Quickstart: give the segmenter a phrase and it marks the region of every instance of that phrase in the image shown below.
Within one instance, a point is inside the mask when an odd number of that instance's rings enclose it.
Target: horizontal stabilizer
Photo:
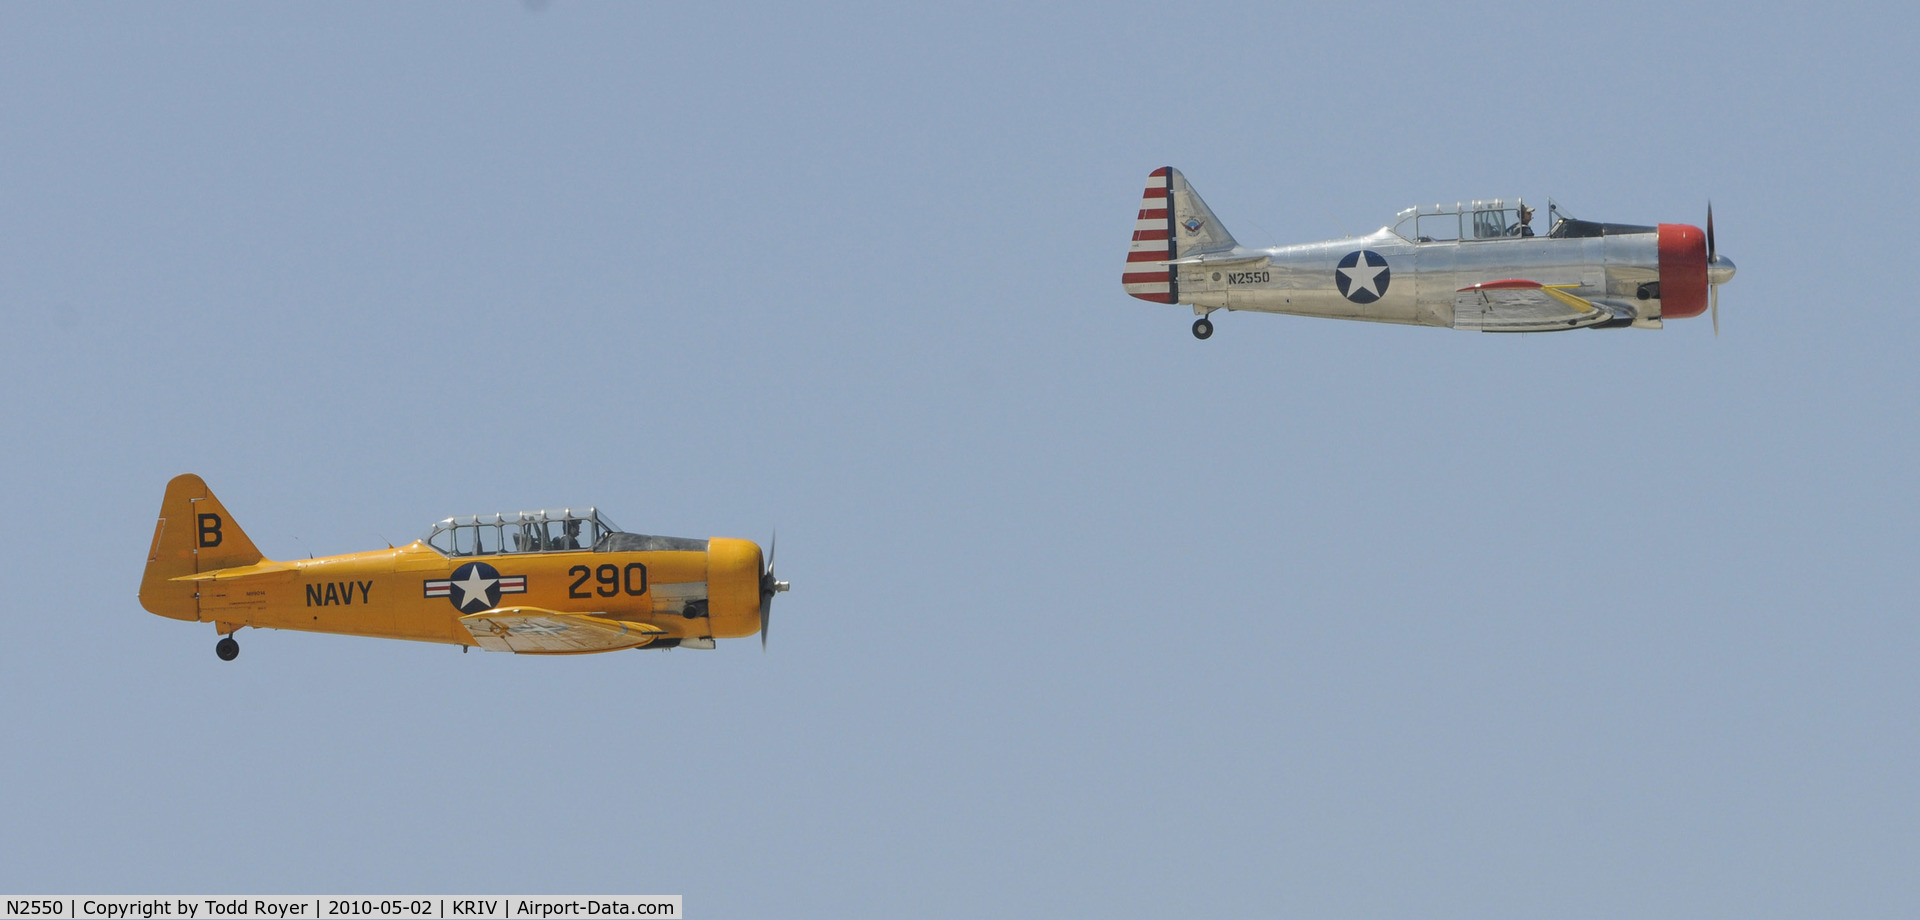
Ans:
[[[1237,249],[1220,252],[1199,254],[1171,260],[1166,264],[1173,265],[1195,265],[1216,266],[1250,264],[1257,263],[1261,265],[1271,262],[1272,254],[1263,252],[1235,248]]]
[[[665,633],[664,629],[650,624],[615,620],[584,614],[564,613],[532,607],[503,607],[461,617],[460,622],[472,635],[479,646],[487,650],[534,654],[563,654],[597,652],[643,647]]]
[[[224,581],[265,574],[294,572],[300,569],[295,562],[263,560],[251,565],[233,567],[195,574],[177,576],[167,580],[174,582],[195,582]]]

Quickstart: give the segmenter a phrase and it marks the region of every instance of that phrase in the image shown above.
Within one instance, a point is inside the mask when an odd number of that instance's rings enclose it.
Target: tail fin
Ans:
[[[141,605],[154,614],[185,620],[199,620],[197,588],[192,582],[173,582],[172,578],[257,563],[264,558],[199,476],[185,473],[170,480],[166,489],[140,591]]]
[[[1164,166],[1151,173],[1145,189],[1123,275],[1123,286],[1131,296],[1155,302],[1174,303],[1179,301],[1176,273],[1165,263],[1185,255],[1231,249],[1238,245],[1178,170]]]

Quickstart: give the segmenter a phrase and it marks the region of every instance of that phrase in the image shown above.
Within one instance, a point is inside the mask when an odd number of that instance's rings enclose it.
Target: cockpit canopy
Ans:
[[[1415,206],[1399,212],[1394,230],[1398,235],[1418,243],[1509,238],[1533,235],[1529,226],[1521,221],[1519,212],[1527,206],[1517,197],[1511,204],[1502,199],[1475,200],[1468,204],[1454,203]]]
[[[552,509],[448,518],[436,523],[421,540],[446,556],[461,556],[592,550],[605,534],[618,532],[619,528],[592,507]]]

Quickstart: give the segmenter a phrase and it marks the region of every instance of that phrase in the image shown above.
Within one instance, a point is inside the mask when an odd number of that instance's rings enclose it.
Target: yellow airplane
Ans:
[[[592,507],[447,518],[417,541],[397,548],[297,561],[267,561],[199,476],[185,473],[167,485],[140,591],[141,604],[155,615],[216,624],[218,658],[232,661],[239,652],[233,633],[243,627],[287,629],[446,643],[527,654],[575,654],[637,648],[714,648],[714,639],[766,635],[773,595],[790,587],[773,576],[772,557],[749,540],[662,537],[622,532]]]

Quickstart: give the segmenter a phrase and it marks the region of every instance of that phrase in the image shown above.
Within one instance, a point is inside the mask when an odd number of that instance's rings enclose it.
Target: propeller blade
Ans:
[[[1708,251],[1708,261],[1710,265],[1713,261],[1717,252],[1715,242],[1714,225],[1711,202],[1709,201],[1706,230],[1706,239]]]
[[[772,597],[772,593],[763,593],[761,597],[760,612],[760,632],[762,639],[763,653],[766,649],[768,632],[770,624],[770,612]]]
[[[1708,265],[1710,271],[1717,260],[1717,249],[1715,239],[1713,214],[1711,202],[1709,200],[1706,227],[1706,239],[1708,254]],[[1714,282],[1711,286],[1710,305],[1714,334],[1717,339],[1718,333],[1718,284]]]
[[[774,558],[777,551],[777,530],[770,539],[768,552],[760,581],[760,632],[762,639],[763,653],[766,648],[770,621],[770,613],[772,600],[775,593],[785,590],[786,586],[777,580],[774,573]]]

